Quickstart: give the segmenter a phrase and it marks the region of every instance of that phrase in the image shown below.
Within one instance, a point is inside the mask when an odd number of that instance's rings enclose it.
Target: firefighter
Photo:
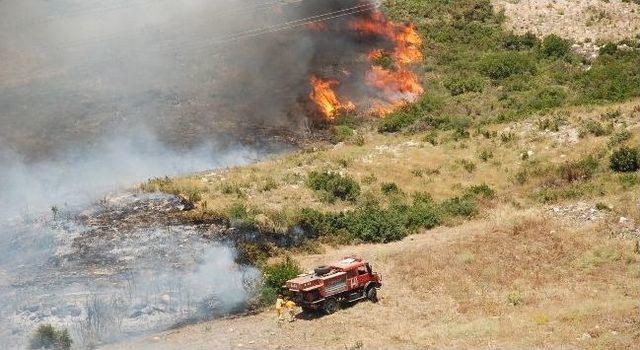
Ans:
[[[282,294],[278,294],[275,305],[275,309],[277,314],[277,318],[278,322],[283,321],[284,317],[283,313],[285,304]]]
[[[285,305],[287,309],[289,317],[289,322],[293,322],[295,321],[295,317],[296,309],[297,306],[294,301],[289,299],[289,300],[286,301]]]

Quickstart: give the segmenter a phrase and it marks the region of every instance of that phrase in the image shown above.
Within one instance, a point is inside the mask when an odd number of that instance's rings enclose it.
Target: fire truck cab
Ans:
[[[304,311],[322,311],[327,314],[336,312],[342,302],[352,302],[367,298],[373,302],[377,302],[377,289],[382,286],[381,275],[373,271],[371,266],[368,262],[356,257],[346,257],[330,265],[316,267],[313,272],[300,275],[286,282],[285,287],[295,302],[302,307]]]

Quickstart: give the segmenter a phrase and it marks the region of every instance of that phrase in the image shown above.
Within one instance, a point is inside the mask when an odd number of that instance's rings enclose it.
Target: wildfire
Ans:
[[[416,74],[404,68],[399,68],[395,70],[388,70],[378,66],[373,66],[367,73],[365,80],[367,84],[383,91],[388,97],[393,98],[397,95],[415,95],[420,94],[424,91],[418,80]]]
[[[380,37],[393,44],[393,48],[378,48],[372,49],[366,54],[371,65],[364,75],[364,83],[378,93],[373,91],[374,97],[364,104],[370,105],[369,114],[384,116],[406,103],[413,101],[424,91],[417,76],[407,65],[418,62],[423,58],[421,50],[422,41],[415,28],[412,24],[397,24],[388,20],[382,12],[374,11],[367,16],[354,19],[348,23],[348,28],[366,36]],[[324,80],[312,75],[311,79],[312,91],[309,96],[324,116],[331,121],[335,119],[338,113],[355,109],[355,105],[349,101],[343,102],[337,97],[333,88],[340,83],[336,80]]]
[[[339,112],[352,110],[356,107],[352,102],[348,101],[343,102],[339,100],[333,88],[339,84],[338,80],[323,79],[312,75],[311,80],[312,90],[309,97],[316,105],[323,116],[330,121],[334,120]]]

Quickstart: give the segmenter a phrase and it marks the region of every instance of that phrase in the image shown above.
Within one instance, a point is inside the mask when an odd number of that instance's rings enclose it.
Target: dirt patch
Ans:
[[[640,34],[640,6],[631,2],[592,0],[522,0],[518,1],[508,0],[495,0],[494,3],[497,8],[504,9],[507,17],[506,26],[518,33],[531,32],[539,36],[554,34],[580,42],[616,42],[626,38],[633,38]]]

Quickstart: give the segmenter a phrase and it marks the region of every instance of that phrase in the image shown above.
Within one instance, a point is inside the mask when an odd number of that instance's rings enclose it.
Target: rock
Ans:
[[[619,219],[619,224],[625,224],[629,221],[628,220],[626,217],[622,217],[622,215]]]
[[[581,341],[586,341],[592,338],[590,334],[588,333],[584,333],[577,339]]]

